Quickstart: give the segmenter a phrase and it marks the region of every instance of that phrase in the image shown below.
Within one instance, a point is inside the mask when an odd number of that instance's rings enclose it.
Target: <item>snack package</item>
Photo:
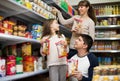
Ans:
[[[58,56],[59,58],[67,56],[67,48],[60,42],[62,41],[60,41],[56,43],[58,54]]]
[[[72,31],[74,31],[76,27],[80,28],[81,26],[82,20],[77,18],[74,18],[75,22],[74,21],[75,26],[73,28],[72,26]]]
[[[42,53],[46,55],[50,54],[49,53],[49,47],[50,45],[49,40],[47,40],[43,43],[42,44]]]
[[[71,60],[68,60],[68,76],[72,75],[75,70],[77,70],[78,66],[78,60],[73,59],[69,59]]]

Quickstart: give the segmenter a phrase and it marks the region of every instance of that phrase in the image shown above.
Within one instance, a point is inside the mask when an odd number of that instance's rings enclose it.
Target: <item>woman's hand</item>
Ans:
[[[60,12],[57,8],[53,7],[52,6],[52,11],[55,15],[56,14]]]
[[[72,74],[72,76],[73,76],[79,80],[82,80],[82,73],[78,71],[74,71]]]
[[[70,31],[75,32],[79,31],[80,27],[81,29],[81,26],[80,23],[76,24],[74,28]]]

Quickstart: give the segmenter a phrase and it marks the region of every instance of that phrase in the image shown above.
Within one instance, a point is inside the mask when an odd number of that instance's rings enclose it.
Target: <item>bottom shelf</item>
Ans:
[[[28,77],[33,76],[38,74],[42,74],[48,72],[48,69],[43,69],[45,70],[40,70],[32,72],[25,72],[22,74],[10,75],[11,76],[0,77],[0,81],[4,81],[17,80],[19,79]]]

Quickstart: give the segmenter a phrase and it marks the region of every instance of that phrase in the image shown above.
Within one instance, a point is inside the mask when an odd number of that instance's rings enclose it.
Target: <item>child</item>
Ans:
[[[58,20],[53,19],[49,19],[45,22],[44,23],[43,28],[43,32],[41,42],[40,40],[41,45],[42,45],[40,50],[42,55],[44,56],[47,55],[47,65],[49,69],[49,75],[50,81],[66,81],[67,64],[67,57],[66,59],[67,54],[66,50],[67,44],[67,42],[64,36],[64,35],[59,33],[59,25],[57,21]]]
[[[78,40],[77,38],[74,45],[75,49],[79,52],[77,54],[73,56],[70,60],[77,60],[78,64],[77,62],[76,68],[73,73],[73,70],[71,74],[70,73],[71,77],[70,75],[70,81],[92,81],[93,72],[93,68],[96,66],[98,66],[98,62],[97,58],[94,54],[89,52],[90,49],[93,43],[93,42],[92,38],[88,35],[84,34],[80,34],[80,37],[79,35]]]

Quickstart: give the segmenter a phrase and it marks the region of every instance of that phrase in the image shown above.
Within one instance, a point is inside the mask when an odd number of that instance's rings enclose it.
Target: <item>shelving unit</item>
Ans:
[[[53,6],[54,7],[55,7],[60,10],[65,18],[70,18],[72,16],[69,14],[56,3],[54,2],[56,1],[50,0],[42,0],[45,2],[49,5]]]
[[[114,29],[118,28],[119,30],[120,26],[120,25],[109,25],[107,26],[97,26],[94,28],[99,29],[109,29],[114,28]]]
[[[7,81],[18,80],[19,79],[28,77],[33,76],[40,74],[42,74],[48,72],[48,69],[44,69],[46,70],[40,70],[33,72],[26,72],[22,74],[18,74],[4,77],[0,78],[0,81]]]
[[[7,18],[8,17],[12,17],[19,18],[21,20],[25,21],[25,22],[30,24],[43,23],[46,19],[45,17],[41,15],[36,12],[31,10],[32,9],[29,9],[22,5],[18,3],[13,0],[1,0],[0,5],[0,15],[4,17],[3,19]],[[38,46],[39,42],[38,40],[23,37],[15,36],[6,34],[0,33],[0,45],[1,43],[3,47],[8,45],[12,45],[25,42],[30,42],[34,44],[37,44]],[[33,76],[38,74],[42,74],[48,72],[48,69],[42,69],[44,70],[40,70],[33,72],[26,72],[22,74],[11,75],[11,76],[0,77],[0,81],[8,81],[17,80],[19,79],[28,77]],[[62,9],[52,0],[50,0],[50,3],[52,1],[52,4],[49,4],[54,6],[61,10],[64,14],[64,18],[65,17],[67,18],[72,17]],[[67,37],[70,33],[70,30],[65,27],[62,25],[60,25],[60,31],[62,31]],[[48,1],[49,1],[49,0],[45,0]]]
[[[33,11],[18,3],[13,0],[1,0],[0,7],[1,7],[0,10],[1,13],[0,14],[1,15],[5,18],[7,17],[14,16],[22,19],[33,23],[39,23],[44,21],[45,20],[47,19],[43,16]]]
[[[96,2],[96,1],[93,0],[93,5],[95,9],[97,20],[98,21],[96,26],[95,27],[95,33],[96,31],[95,37],[96,35],[95,40],[95,42],[93,46],[93,47],[94,48],[89,51],[92,52],[97,56],[98,56],[98,61],[100,65],[100,66],[97,67],[100,67],[100,69],[97,75],[97,71],[96,74],[94,72],[93,80],[91,81],[101,81],[109,79],[107,80],[111,81],[115,81],[114,80],[116,76],[120,81],[120,77],[119,72],[117,75],[118,69],[118,68],[113,67],[111,70],[111,68],[112,64],[114,66],[114,65],[119,66],[120,62],[119,63],[120,55],[120,47],[119,49],[120,43],[120,32],[119,34],[120,28],[120,14],[119,10],[120,4],[119,6],[120,1],[118,0],[110,0],[100,1],[100,0]],[[102,68],[101,70],[101,65],[102,66],[105,66],[107,70],[106,70]],[[103,74],[102,76],[102,72],[107,74]],[[94,67],[94,71],[96,71],[95,69]],[[117,71],[113,71],[113,69],[115,70]],[[111,74],[108,73],[112,72],[111,73]],[[113,73],[116,72],[116,74]],[[96,77],[100,76],[99,77],[99,78]]]
[[[90,50],[90,52],[99,53],[120,53],[120,51],[118,50]]]

